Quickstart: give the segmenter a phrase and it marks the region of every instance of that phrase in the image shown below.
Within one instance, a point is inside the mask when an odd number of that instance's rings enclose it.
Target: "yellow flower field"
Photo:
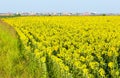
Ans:
[[[35,58],[38,63],[40,67],[41,68],[33,72],[37,75],[35,75],[35,78],[120,78],[120,16],[26,16],[28,17],[23,17],[5,18],[1,20],[3,20],[12,26],[16,30],[23,47],[24,47],[25,53],[25,58],[29,60],[31,58]]]

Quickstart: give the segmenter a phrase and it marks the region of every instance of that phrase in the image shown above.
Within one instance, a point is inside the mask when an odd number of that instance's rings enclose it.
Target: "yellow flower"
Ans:
[[[54,50],[57,51],[59,47],[57,45],[56,47],[55,45]]]
[[[113,62],[109,62],[108,65],[108,67],[113,68],[114,67],[114,63]]]
[[[81,56],[80,59],[83,63],[86,59],[85,57]]]
[[[99,73],[103,78],[105,76],[105,72],[103,68],[101,68],[99,69]]]
[[[79,67],[79,61],[75,61],[77,62],[74,62],[74,65],[77,67]]]
[[[87,57],[86,55],[86,61],[90,61],[94,60],[94,57],[92,55],[88,55]]]
[[[88,77],[86,78],[95,78],[93,74],[88,74]]]
[[[89,72],[89,70],[85,68],[84,70],[83,68],[83,73],[86,74],[90,73]]]
[[[111,50],[114,51],[115,51],[115,47],[112,47]]]
[[[88,65],[84,64],[80,67],[83,69],[87,67],[87,66]]]
[[[42,62],[46,62],[46,58],[44,57],[42,57],[41,60]]]
[[[40,57],[40,53],[38,49],[35,49],[34,51],[36,58],[39,58]]]
[[[98,69],[99,65],[99,63],[97,62],[90,62],[89,65],[91,68],[92,69]]]
[[[112,51],[110,51],[107,53],[110,58],[113,54]]]
[[[67,66],[65,66],[65,70],[68,71],[69,71],[69,67]]]
[[[117,70],[115,74],[118,76],[120,74],[119,70],[118,72]]]
[[[114,54],[117,58],[119,55],[119,53],[118,52],[114,52]]]

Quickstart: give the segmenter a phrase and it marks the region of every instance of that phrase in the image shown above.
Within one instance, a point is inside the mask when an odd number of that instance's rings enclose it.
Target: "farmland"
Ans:
[[[8,74],[10,78],[18,77],[19,78],[24,78],[22,77],[29,78],[119,78],[120,76],[120,21],[120,16],[28,16],[26,17],[2,18],[2,20],[8,24],[12,27],[13,27],[17,34],[19,43],[18,47],[19,49],[18,53],[17,55],[14,51],[11,57],[15,57],[17,60],[11,62],[18,62],[14,64],[17,70]]]

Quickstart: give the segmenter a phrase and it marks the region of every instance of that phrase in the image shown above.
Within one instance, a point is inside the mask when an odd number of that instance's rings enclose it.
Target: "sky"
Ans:
[[[44,13],[49,12],[81,12],[79,13],[86,12],[90,12],[105,13],[120,13],[120,0],[0,0],[0,13],[9,12],[40,12]]]

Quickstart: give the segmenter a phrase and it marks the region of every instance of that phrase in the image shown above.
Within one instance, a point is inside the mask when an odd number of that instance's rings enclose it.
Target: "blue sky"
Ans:
[[[0,0],[0,12],[90,12],[105,13],[120,13],[120,0]]]

